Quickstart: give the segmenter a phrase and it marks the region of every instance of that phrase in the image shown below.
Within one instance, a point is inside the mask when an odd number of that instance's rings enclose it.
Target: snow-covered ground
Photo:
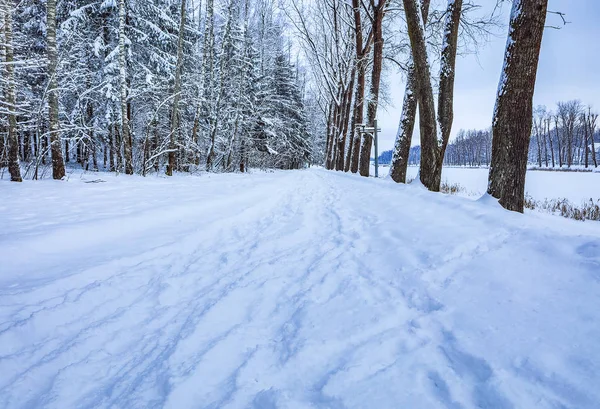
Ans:
[[[0,403],[1,408],[309,408],[599,408],[600,395],[600,225],[534,213],[523,215],[506,212],[487,197],[478,201],[428,192],[421,187],[315,169],[304,171],[165,178],[92,175],[87,179],[103,178],[106,183],[84,183],[84,179],[15,183],[0,181]]]
[[[526,194],[537,200],[552,199],[567,199],[575,204],[591,199],[596,200],[600,199],[600,173],[592,172],[569,172],[528,170],[526,177]],[[452,184],[458,183],[465,188],[467,194],[473,196],[480,196],[486,192],[489,169],[483,168],[467,168],[443,167],[442,179]],[[407,175],[413,178],[417,175],[418,167],[409,167]],[[381,174],[386,176],[390,170],[386,168]]]

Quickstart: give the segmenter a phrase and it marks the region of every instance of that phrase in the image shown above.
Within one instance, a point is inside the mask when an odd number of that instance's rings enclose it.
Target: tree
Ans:
[[[396,183],[405,183],[414,126],[417,110],[418,103],[417,92],[418,91],[415,67],[411,56],[407,77],[402,108],[402,112],[398,128],[398,132],[395,140],[390,171],[390,176]],[[429,12],[430,0],[424,0],[421,4],[421,11],[423,23],[426,24]]]
[[[65,170],[60,136],[59,119],[57,65],[57,53],[56,30],[57,25],[56,14],[56,0],[47,0],[47,30],[48,64],[48,75],[49,79],[48,90],[49,124],[53,179],[61,180],[65,175]]]
[[[179,31],[178,35],[177,54],[177,61],[175,71],[175,76],[173,94],[173,101],[171,122],[170,135],[169,133],[170,142],[168,160],[168,164],[166,173],[168,176],[172,176],[176,160],[176,146],[175,139],[179,129],[179,104],[181,97],[181,80],[183,61],[183,45],[185,32],[186,12],[186,0],[181,0],[181,11]]]
[[[352,173],[356,173],[358,169],[361,141],[361,136],[356,127],[357,124],[361,124],[363,120],[365,85],[365,81],[367,64],[366,57],[369,51],[372,41],[373,30],[367,38],[366,45],[363,36],[363,27],[360,3],[360,0],[352,0],[353,15],[354,21],[354,32],[356,56],[356,71],[357,75],[352,120],[348,150],[346,158],[345,171],[351,170]]]
[[[453,119],[453,97],[458,34],[462,9],[462,0],[448,0],[441,55],[440,76],[437,119],[429,64],[428,59],[423,20],[416,0],[403,0],[415,70],[417,86],[417,95],[419,108],[421,147],[420,180],[430,191],[439,191],[441,180],[441,174],[444,156],[451,130]]]
[[[18,154],[19,148],[19,141],[17,133],[17,123],[15,111],[16,100],[15,95],[14,66],[12,24],[12,8],[8,6],[9,1],[3,1],[0,7],[0,22],[3,18],[5,44],[4,42],[4,50],[6,69],[6,80],[5,91],[8,114],[8,166],[11,177],[11,181],[18,182],[22,181]]]
[[[525,183],[528,150],[532,124],[533,97],[542,38],[546,19],[547,7],[547,0],[515,0],[511,11],[510,24],[503,69],[499,85],[493,122],[492,160],[489,174],[488,193],[499,200],[500,204],[508,210],[523,212]]]
[[[565,151],[566,161],[568,167],[570,168],[573,162],[574,150],[573,148],[574,142],[576,122],[582,111],[582,106],[580,101],[576,100],[564,102],[558,102],[557,118],[560,119]]]
[[[373,43],[373,51],[371,80],[369,96],[367,108],[367,120],[370,127],[375,126],[379,96],[381,73],[383,62],[383,46],[384,41],[382,25],[386,10],[389,1],[375,0],[370,0],[370,7],[372,23]],[[372,135],[364,133],[360,149],[359,168],[360,176],[369,176],[370,164],[370,157],[373,140]]]
[[[125,32],[126,20],[126,7],[125,0],[119,0],[119,65],[120,87],[121,128],[121,136],[123,140],[125,165],[125,173],[129,175],[133,174],[132,140],[130,130],[128,107],[127,77],[126,56],[126,36]]]

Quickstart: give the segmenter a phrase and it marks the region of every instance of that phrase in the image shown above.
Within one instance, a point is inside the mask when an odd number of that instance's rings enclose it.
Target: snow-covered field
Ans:
[[[165,178],[98,175],[106,183],[86,183],[82,180],[12,183],[0,181],[0,403],[1,408],[309,408],[599,408],[600,395],[600,226],[537,213],[523,215],[506,212],[487,197],[479,201],[427,192],[420,187],[314,169],[305,171]]]
[[[567,199],[575,204],[591,199],[596,200],[600,199],[600,173],[594,172],[557,172],[528,170],[526,178],[526,194],[537,200],[552,199]],[[461,168],[443,167],[442,180],[453,184],[457,183],[464,187],[467,195],[480,196],[486,192],[489,170],[484,168]],[[409,167],[408,176],[412,178],[416,177],[419,167]],[[380,175],[387,175],[390,169],[385,168]]]

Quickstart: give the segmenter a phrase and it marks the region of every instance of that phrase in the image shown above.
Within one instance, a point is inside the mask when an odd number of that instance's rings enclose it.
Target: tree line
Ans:
[[[407,80],[390,172],[393,181],[405,183],[417,110],[419,114],[419,179],[429,190],[438,192],[453,124],[454,83],[457,54],[470,51],[498,25],[494,15],[480,17],[478,4],[467,0],[448,0],[444,7],[427,0],[157,0],[151,2],[134,0],[2,0],[2,102],[0,106],[1,164],[9,167],[12,180],[21,180],[19,160],[26,162],[25,174],[37,177],[39,167],[50,160],[54,179],[65,175],[65,162],[75,161],[87,168],[133,173],[189,171],[243,171],[251,166],[293,169],[321,161],[328,168],[368,176],[374,128],[386,85],[382,79],[386,66],[400,67],[406,72]],[[532,102],[541,42],[547,14],[547,0],[519,0],[512,3],[505,59],[493,117],[491,147],[484,152],[490,162],[489,193],[508,209],[523,211],[524,181],[533,124],[544,156],[543,135],[549,133],[548,120],[534,123]],[[571,165],[586,150],[594,132],[590,110],[581,136],[575,123],[583,119],[566,114],[559,117],[560,129],[554,161]],[[298,47],[303,51],[303,65],[295,58]],[[298,41],[291,41],[290,28]]]
[[[591,167],[598,167],[598,162],[600,158],[600,131],[597,126],[598,115],[588,105],[587,107],[577,100],[558,102],[556,111],[550,111],[544,106],[535,107],[532,120],[532,128],[528,156],[528,163],[543,168],[569,168],[574,165],[586,168]],[[460,130],[454,140],[450,143],[446,152],[445,164],[456,166],[489,166],[491,160],[492,138],[491,128],[484,130]]]
[[[490,162],[488,193],[507,209],[522,212],[524,204],[524,187],[533,122],[533,100],[541,43],[547,16],[547,0],[513,0],[502,72],[496,99],[491,131],[475,132],[475,136],[463,133],[454,144],[448,145],[452,130],[456,60],[458,53],[486,36],[498,24],[493,15],[483,18],[471,15],[480,6],[467,0],[449,0],[440,8],[429,0],[325,0],[318,2],[291,0],[293,22],[299,33],[316,82],[322,112],[326,120],[326,144],[324,164],[327,168],[369,176],[370,154],[380,97],[382,68],[385,63],[391,63],[404,69],[407,78],[401,115],[391,160],[390,177],[398,183],[406,183],[407,167],[418,153],[419,181],[431,191],[440,191],[442,166],[450,161],[458,163]],[[587,145],[572,134],[573,124],[561,126],[559,156],[572,162]],[[418,110],[419,116],[419,147],[410,148]],[[582,141],[593,140],[588,117],[587,136]]]
[[[274,0],[162,0],[148,1],[126,0],[2,0],[0,10],[0,51],[2,96],[0,102],[0,167],[8,167],[13,181],[23,177],[36,178],[50,165],[54,179],[62,178],[69,163],[91,170],[101,169],[126,173],[163,172],[170,176],[176,171],[244,171],[250,166],[288,169],[302,167],[312,160],[319,160],[319,140],[313,137],[318,108],[306,84],[306,73],[292,51],[292,42],[286,32],[286,19]]]

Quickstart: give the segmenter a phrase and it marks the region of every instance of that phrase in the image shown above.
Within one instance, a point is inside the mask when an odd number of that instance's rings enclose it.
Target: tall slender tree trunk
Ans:
[[[437,161],[437,126],[435,112],[435,106],[431,81],[430,67],[427,58],[427,53],[424,29],[420,15],[418,5],[416,0],[403,0],[412,52],[412,57],[416,75],[417,89],[417,95],[419,107],[421,149],[420,180],[427,187],[434,185],[430,177],[434,174]]]
[[[453,97],[458,34],[462,9],[462,0],[448,0],[440,68],[440,76],[437,120],[431,79],[430,68],[427,58],[427,52],[423,20],[416,0],[403,0],[412,52],[419,110],[421,147],[420,180],[430,191],[439,191],[443,162],[453,123]],[[397,176],[400,181],[403,171],[397,170]]]
[[[356,129],[357,125],[363,123],[365,83],[367,63],[366,59],[372,42],[372,33],[364,45],[363,32],[363,28],[361,10],[361,0],[352,0],[354,23],[354,31],[356,54],[356,67],[357,73],[355,94],[354,98],[353,115],[351,129],[352,138],[348,148],[347,167],[346,171],[349,169],[353,174],[358,172],[362,136]]]
[[[59,122],[58,92],[57,69],[57,53],[56,30],[57,25],[56,18],[56,0],[47,0],[47,36],[48,58],[48,67],[49,85],[48,94],[50,139],[53,175],[53,179],[60,180],[65,176],[65,170],[60,137]]]
[[[589,126],[589,133],[591,141],[591,153],[594,166],[596,169],[598,167],[595,144],[594,140],[594,136],[596,125],[596,123],[598,116],[597,114],[592,114],[590,108],[588,108]]]
[[[351,131],[354,135],[351,145],[349,148],[350,160],[350,171],[357,174],[359,166],[360,151],[362,136],[356,128],[357,125],[363,123],[364,99],[366,76],[366,67],[367,63],[365,60],[365,56],[361,56],[358,62],[357,71],[357,83],[354,102],[353,117],[353,122]]]
[[[343,109],[342,122],[341,137],[338,143],[337,155],[336,156],[336,170],[340,171],[344,170],[346,145],[350,113],[352,104],[352,96],[354,87],[355,73],[355,69],[352,69],[351,76],[344,95]]]
[[[18,182],[22,181],[19,162],[19,140],[17,132],[17,123],[15,111],[16,100],[15,95],[14,70],[13,44],[12,31],[12,8],[8,6],[9,1],[2,1],[0,13],[0,17],[4,16],[4,39],[5,37],[4,51],[6,67],[6,87],[5,92],[8,115],[8,164],[11,181]]]
[[[438,121],[440,129],[440,134],[437,140],[437,161],[434,172],[431,176],[431,184],[424,183],[431,191],[439,191],[444,157],[451,133],[453,122],[453,110],[456,60],[458,36],[463,2],[462,0],[449,0],[446,12],[446,19],[441,58],[440,76],[438,106]]]
[[[330,135],[326,151],[326,169],[331,170],[334,168],[334,157],[338,132],[339,116],[340,104],[333,100],[332,104],[330,128]],[[341,85],[338,88],[338,102],[341,97]]]
[[[225,80],[226,48],[225,48],[230,39],[231,27],[233,23],[233,6],[234,0],[230,0],[228,6],[228,16],[222,41],[220,58],[219,63],[219,83],[217,97],[211,114],[210,143],[209,151],[207,157],[206,167],[207,171],[212,171],[215,153],[216,137],[218,133],[221,103],[224,94]]]
[[[332,142],[333,127],[334,117],[334,102],[330,102],[328,109],[327,119],[326,134],[326,139],[325,152],[324,165],[326,169],[329,169],[330,163],[330,153]]]
[[[543,140],[544,155],[545,167],[548,168],[548,150],[547,137],[545,129],[545,122],[546,121],[542,120],[541,125],[541,129]]]
[[[177,54],[177,64],[175,70],[175,79],[173,93],[174,95],[171,116],[171,123],[169,139],[169,147],[168,162],[166,174],[172,177],[176,162],[176,136],[179,130],[179,106],[181,90],[181,79],[183,63],[183,47],[185,31],[186,11],[186,0],[181,0],[181,13],[178,37]]]
[[[555,159],[554,150],[551,132],[551,118],[547,118],[547,126],[546,128],[547,132],[547,136],[549,141],[551,156],[552,169],[553,168],[555,167]]]
[[[513,2],[503,70],[498,91],[493,123],[492,163],[490,169],[488,188],[488,193],[499,200],[500,204],[508,210],[523,212],[525,183],[528,152],[532,123],[533,97],[540,51],[546,17],[548,0],[521,0]]]
[[[581,117],[582,117],[582,121],[584,130],[583,129],[584,140],[583,145],[584,143],[584,167],[587,169],[589,165],[589,139],[588,128],[589,130],[587,119],[584,111]]]
[[[129,175],[133,174],[133,166],[132,143],[130,135],[130,128],[127,101],[128,96],[127,83],[126,58],[126,39],[125,35],[126,15],[126,7],[125,0],[119,0],[119,53],[120,97],[121,119],[121,135],[124,145],[125,173]]]
[[[562,157],[563,151],[561,141],[561,136],[559,133],[559,129],[558,116],[555,116],[555,130],[557,142],[558,156],[559,167],[562,168],[563,164],[563,155]]]
[[[373,57],[371,77],[370,92],[367,108],[367,119],[369,127],[374,127],[377,113],[381,74],[383,59],[383,45],[384,41],[382,27],[383,18],[385,14],[385,10],[387,5],[387,1],[379,0],[370,0],[373,17],[372,31],[373,39]],[[370,157],[373,140],[373,136],[369,134],[365,134],[362,140],[360,149],[359,168],[360,175],[368,178],[370,170]]]
[[[393,180],[398,183],[406,183],[406,177],[412,139],[418,103],[417,92],[417,85],[415,68],[411,57],[407,78],[403,102],[401,115],[392,156],[392,161],[390,171],[390,175]],[[421,4],[421,11],[423,23],[426,24],[429,12],[430,0],[424,0]]]

